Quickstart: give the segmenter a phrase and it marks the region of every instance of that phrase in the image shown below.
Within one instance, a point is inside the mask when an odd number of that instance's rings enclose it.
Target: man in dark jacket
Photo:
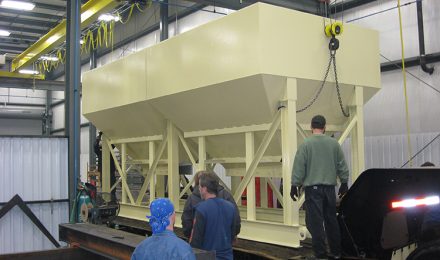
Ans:
[[[233,255],[232,244],[235,238],[235,233],[237,229],[235,227],[236,209],[233,203],[217,197],[218,185],[218,178],[213,172],[204,172],[200,174],[199,187],[201,198],[204,200],[198,204],[195,209],[194,223],[192,232],[189,241],[191,246],[197,248],[208,251],[215,251],[216,257],[217,260],[233,260]]]
[[[200,174],[208,172],[206,171],[200,171],[194,176],[195,180],[195,186],[193,191],[186,201],[181,219],[182,221],[182,225],[184,234],[188,239],[191,235],[191,233],[193,226],[194,214],[196,205],[200,203],[202,200],[199,189],[199,178]],[[235,206],[236,211],[235,226],[236,228],[235,233],[235,237],[239,234],[241,227],[241,220],[238,208],[233,197],[225,188],[218,184],[217,197],[221,198],[230,202]],[[214,174],[216,173],[210,172]]]

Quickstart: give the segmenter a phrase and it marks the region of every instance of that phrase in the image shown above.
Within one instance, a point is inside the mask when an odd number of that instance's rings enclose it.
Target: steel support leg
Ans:
[[[286,83],[285,98],[286,106],[282,108],[281,115],[282,164],[283,190],[283,205],[284,225],[298,225],[299,221],[299,208],[298,203],[294,204],[289,195],[290,192],[293,161],[297,148],[296,102],[297,100],[297,80],[294,78],[288,78]]]
[[[179,139],[175,127],[171,121],[168,121],[167,127],[168,149],[168,197],[174,205],[176,210],[179,210],[180,181],[179,180],[179,149],[178,151]]]
[[[155,184],[156,186],[156,178],[155,173],[151,178],[149,187],[149,197],[150,205],[155,198],[156,194]],[[149,143],[149,168],[150,170],[152,166],[155,158],[156,148],[155,142],[151,141]],[[149,177],[147,176],[143,175],[146,177]]]
[[[261,208],[267,208],[268,206],[268,195],[267,182],[267,178],[260,178],[260,202]],[[271,197],[270,199],[272,199]]]
[[[101,178],[102,178],[101,182],[102,188],[102,192],[110,193],[110,188],[111,183],[110,182],[110,159],[111,161],[109,146],[107,145],[108,141],[107,137],[103,134],[101,141],[102,139],[102,169]]]
[[[126,176],[127,178],[126,169],[126,144],[124,143],[122,144],[121,145],[121,154],[120,152],[121,160],[121,168],[123,176],[122,181],[123,182],[127,183],[127,187],[128,185],[127,181]],[[121,199],[122,203],[127,203],[127,191],[123,184],[122,187],[122,194]]]
[[[255,189],[255,177],[252,176],[248,184],[246,189],[247,209],[247,220],[256,220],[256,212]],[[247,132],[246,134],[245,132],[246,156],[246,171],[248,171],[254,158],[255,151],[255,147],[254,132]]]
[[[353,103],[350,109],[350,117],[357,117],[357,122],[351,133],[351,146],[352,168],[352,176],[351,180],[353,183],[362,172],[365,168],[364,139],[364,134],[363,111],[363,91],[362,87],[356,86],[355,89],[355,94],[353,98]]]
[[[199,171],[206,170],[206,142],[205,137],[199,137],[198,140],[199,158],[199,160],[197,170]]]

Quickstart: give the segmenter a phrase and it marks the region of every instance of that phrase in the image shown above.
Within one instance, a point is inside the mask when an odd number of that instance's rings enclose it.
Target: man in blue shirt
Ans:
[[[235,226],[236,212],[235,206],[230,202],[217,197],[219,183],[214,173],[204,172],[199,175],[199,189],[201,197],[204,201],[196,205],[194,223],[190,243],[193,247],[216,252],[216,259],[232,260],[233,256],[232,243],[235,236],[236,228]]]
[[[150,206],[151,216],[147,216],[149,219],[149,223],[152,229],[153,235],[145,240],[137,246],[131,257],[132,260],[156,260],[169,259],[192,260],[196,259],[194,254],[190,245],[175,235],[173,231],[175,220],[175,214],[174,207],[170,200],[165,198],[158,198],[152,202]]]

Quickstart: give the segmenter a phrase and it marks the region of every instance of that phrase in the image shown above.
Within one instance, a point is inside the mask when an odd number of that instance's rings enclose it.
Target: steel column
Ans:
[[[197,170],[199,171],[206,170],[206,141],[205,137],[198,137],[199,161],[198,160]]]
[[[68,24],[67,28],[68,42],[66,69],[66,78],[68,98],[68,112],[69,116],[68,118],[69,124],[66,128],[66,133],[68,132],[69,145],[68,145],[69,185],[70,209],[73,206],[77,191],[77,183],[80,171],[80,99],[79,95],[80,75],[80,48],[79,44],[80,34],[80,1],[69,0],[67,3],[68,11]]]
[[[126,145],[124,142],[121,146],[121,151],[120,155],[121,159],[121,169],[122,173],[121,174],[123,184],[125,182],[127,185],[122,185],[122,194],[121,199],[122,203],[127,203],[127,192],[128,192],[126,188],[124,188],[128,186],[127,180],[126,177],[127,176],[126,171],[126,155],[127,157],[126,150]]]
[[[43,123],[42,121],[43,127],[43,135],[47,135],[48,137],[51,133],[52,127],[52,110],[51,106],[52,100],[52,91],[48,90],[46,92],[46,97],[45,112],[43,116]]]
[[[282,161],[283,195],[284,224],[289,225],[298,225],[299,221],[299,208],[298,203],[293,203],[289,195],[291,186],[291,179],[294,156],[295,156],[297,148],[297,127],[296,123],[297,121],[296,112],[297,90],[297,80],[294,78],[288,78],[286,83],[285,98],[286,105],[281,112],[281,127]]]
[[[160,1],[160,41],[162,41],[168,39],[168,27],[169,23],[168,18],[168,0],[162,0],[164,1]]]
[[[152,169],[155,158],[156,146],[153,140],[148,143],[149,147],[149,170],[151,170]],[[151,203],[155,198],[155,193],[156,177],[157,176],[153,175],[150,180],[149,197],[149,202]],[[146,178],[149,176],[145,176]]]
[[[267,208],[268,206],[268,199],[267,178],[260,178],[260,204],[262,208]]]
[[[256,177],[252,176],[247,186],[246,191],[247,218],[247,220],[256,220],[256,208],[255,193],[255,178]],[[255,143],[254,132],[248,132],[246,133],[245,133],[246,155],[246,171],[248,171],[251,166],[252,162],[254,158],[255,150]]]
[[[109,193],[110,193],[111,189],[110,184],[111,186],[110,179],[110,159],[111,161],[110,154],[110,148],[108,148],[112,146],[107,145],[108,141],[107,137],[103,134],[101,138],[102,144],[102,159],[101,185],[102,192]]]
[[[355,89],[355,94],[353,98],[353,102],[350,108],[350,114],[352,118],[357,118],[356,125],[353,129],[351,135],[352,171],[351,181],[354,182],[357,178],[362,172],[365,168],[364,145],[364,134],[363,111],[363,91],[362,87],[356,86]]]
[[[96,156],[94,152],[94,147],[96,140],[96,127],[91,123],[90,122],[89,129],[89,167],[94,166],[96,166]],[[95,69],[97,66],[97,54],[96,50],[93,50],[90,54],[90,70]]]
[[[179,178],[179,139],[177,135],[177,131],[174,125],[171,121],[167,121],[167,134],[168,144],[167,148],[168,162],[168,197],[174,205],[176,210],[179,210],[180,181]]]

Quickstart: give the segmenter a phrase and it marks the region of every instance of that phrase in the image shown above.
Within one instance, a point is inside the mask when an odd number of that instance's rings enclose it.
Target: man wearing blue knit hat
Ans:
[[[132,260],[141,260],[171,259],[195,260],[195,256],[190,245],[175,235],[173,231],[175,220],[175,214],[174,207],[170,200],[165,198],[158,198],[152,202],[150,206],[151,216],[147,216],[150,225],[152,229],[153,235],[145,240],[137,246],[131,257]]]

